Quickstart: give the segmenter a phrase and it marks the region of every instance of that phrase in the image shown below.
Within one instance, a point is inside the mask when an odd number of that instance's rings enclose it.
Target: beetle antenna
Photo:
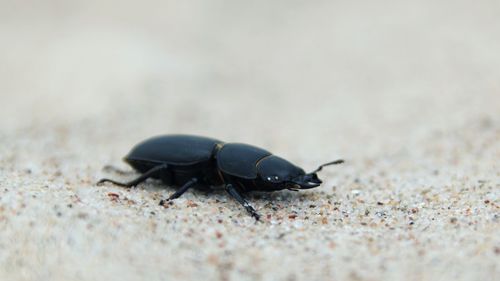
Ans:
[[[317,169],[310,173],[315,173],[321,171],[323,167],[331,165],[335,165],[344,163],[344,160],[343,159],[340,159],[330,162],[320,165]]]

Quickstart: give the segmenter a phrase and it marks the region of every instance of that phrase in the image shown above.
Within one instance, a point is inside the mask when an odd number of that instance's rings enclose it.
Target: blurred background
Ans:
[[[298,138],[304,147],[315,145],[317,138],[348,138],[347,150],[352,140],[359,139],[361,144],[369,142],[367,138],[384,138],[383,143],[404,142],[404,137],[419,131],[445,127],[452,123],[462,124],[464,118],[472,119],[496,115],[500,108],[500,2],[492,0],[471,1],[364,1],[360,2],[330,1],[140,1],[4,1],[0,2],[0,127],[5,131],[28,127],[94,125],[106,127],[115,135],[140,134],[137,139],[150,134],[184,132],[212,135],[223,139],[243,141],[275,146],[274,141]]]
[[[214,1],[0,0],[0,280],[166,280],[171,276],[177,280],[302,280],[499,280],[498,256],[500,252],[498,230],[500,134],[500,0],[344,1]],[[150,136],[168,133],[198,134],[261,146],[309,170],[326,161],[344,157],[346,164],[322,170],[323,187],[306,192],[283,192],[249,197],[265,221],[258,225],[221,191],[209,195],[195,191],[187,193],[167,210],[157,204],[173,190],[153,181],[130,191],[111,186],[97,187],[94,183],[101,177],[132,178],[102,168],[109,164],[130,171],[120,160],[134,144]]]

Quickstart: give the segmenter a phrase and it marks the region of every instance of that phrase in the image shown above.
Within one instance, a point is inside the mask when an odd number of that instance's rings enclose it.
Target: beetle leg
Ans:
[[[183,194],[190,188],[197,184],[198,183],[198,179],[197,178],[193,178],[187,182],[166,200],[160,200],[160,201],[159,205],[163,205],[166,201],[169,201],[175,199],[179,197]]]
[[[260,216],[257,212],[243,196],[236,190],[232,184],[227,184],[226,186],[226,190],[229,194],[232,197],[236,200],[246,209],[249,214],[257,220],[259,220]]]
[[[119,186],[126,187],[128,188],[133,187],[153,176],[159,172],[167,168],[166,164],[162,165],[161,165],[154,167],[148,171],[137,178],[129,182],[125,183],[118,182],[110,179],[104,178],[98,181],[96,185],[100,185],[106,182],[109,182]]]

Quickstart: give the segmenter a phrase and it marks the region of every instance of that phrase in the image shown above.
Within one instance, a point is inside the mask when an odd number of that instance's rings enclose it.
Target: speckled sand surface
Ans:
[[[500,280],[500,9],[498,1],[449,1],[406,3],[399,1],[368,2],[360,5],[331,2],[258,1],[251,4],[213,1],[178,2],[149,1],[133,4],[104,1],[0,2],[0,241],[0,280],[455,280]],[[321,171],[323,187],[299,193],[252,194],[249,198],[264,219],[258,224],[221,191],[188,193],[166,209],[157,202],[174,191],[152,180],[131,191],[109,185],[98,187],[94,184],[102,176],[125,179],[137,176],[120,160],[134,144],[149,136],[166,133],[193,133],[262,146],[310,170],[331,159],[344,158],[348,163]],[[122,175],[104,167],[109,164],[128,172]]]

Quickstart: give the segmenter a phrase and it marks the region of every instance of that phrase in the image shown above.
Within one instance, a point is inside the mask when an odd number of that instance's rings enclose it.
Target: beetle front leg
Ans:
[[[230,196],[234,198],[236,200],[246,209],[248,213],[258,221],[260,219],[260,215],[257,212],[250,204],[237,190],[232,184],[227,184],[225,187]]]

